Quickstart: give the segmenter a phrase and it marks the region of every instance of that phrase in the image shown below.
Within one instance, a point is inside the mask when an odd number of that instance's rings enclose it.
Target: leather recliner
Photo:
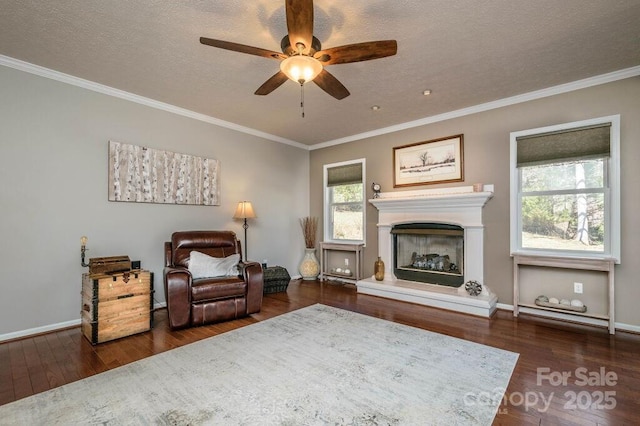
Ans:
[[[233,231],[181,231],[172,234],[171,241],[164,244],[165,266],[163,275],[166,301],[170,327],[175,329],[235,319],[259,312],[261,308],[263,293],[263,273],[261,265],[256,262],[240,262],[238,266],[239,275],[222,277],[193,279],[188,267],[191,251],[197,251],[213,257],[226,257],[236,253],[242,256],[240,242]]]

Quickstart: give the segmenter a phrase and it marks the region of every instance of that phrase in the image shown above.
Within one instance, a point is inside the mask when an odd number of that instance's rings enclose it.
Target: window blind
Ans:
[[[330,187],[358,183],[362,183],[363,178],[362,175],[362,163],[358,162],[359,163],[350,164],[342,166],[332,167],[327,169],[327,186]]]
[[[516,137],[517,155],[517,167],[552,163],[561,160],[583,159],[590,157],[605,157],[610,156],[610,132],[611,122],[597,125],[570,129],[554,132]]]

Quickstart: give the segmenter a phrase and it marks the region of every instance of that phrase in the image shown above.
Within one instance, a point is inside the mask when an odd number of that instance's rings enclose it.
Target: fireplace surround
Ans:
[[[490,317],[496,309],[497,297],[484,282],[484,227],[482,219],[483,206],[493,197],[493,185],[484,185],[480,191],[474,191],[474,186],[467,186],[433,189],[381,193],[379,197],[368,201],[379,210],[378,229],[378,254],[387,266],[384,280],[378,282],[373,276],[356,282],[359,293],[412,302],[486,317]],[[455,244],[448,248],[426,249],[412,249],[409,255],[405,254],[400,258],[394,246],[397,236],[406,233],[405,229],[413,224],[425,228],[440,226],[448,234],[455,230],[462,233],[462,248]],[[419,280],[403,269],[422,269],[412,267],[402,268],[414,252],[419,267],[430,269],[431,276],[446,273],[454,277],[450,283],[444,283],[428,278]],[[439,271],[440,265],[432,266],[436,254],[441,258],[448,254],[449,264],[454,263],[457,270]],[[482,293],[476,297],[466,293],[464,282],[476,281],[482,285]],[[441,239],[430,237],[436,241],[435,247],[442,246]],[[446,270],[444,259],[438,259]],[[400,260],[401,268],[397,268],[396,260]],[[448,253],[435,253],[436,249]]]

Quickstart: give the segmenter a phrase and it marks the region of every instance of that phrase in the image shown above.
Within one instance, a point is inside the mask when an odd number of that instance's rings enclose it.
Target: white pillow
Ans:
[[[239,272],[238,271],[237,266],[240,260],[240,254],[233,254],[227,257],[223,258],[212,257],[200,252],[195,251],[191,251],[188,269],[191,273],[194,279],[203,278],[229,276],[237,276]]]

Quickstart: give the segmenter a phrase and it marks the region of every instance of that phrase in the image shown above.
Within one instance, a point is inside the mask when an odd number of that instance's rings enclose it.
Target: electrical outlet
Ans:
[[[574,282],[574,293],[578,294],[582,294],[583,292],[583,283],[578,282]]]

